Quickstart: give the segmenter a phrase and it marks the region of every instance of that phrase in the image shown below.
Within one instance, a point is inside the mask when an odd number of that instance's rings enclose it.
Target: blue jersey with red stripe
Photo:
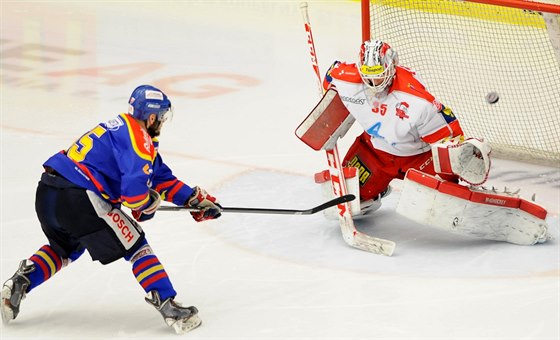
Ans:
[[[95,192],[108,201],[116,205],[122,204],[134,210],[141,210],[149,205],[149,187],[159,192],[162,199],[178,205],[184,205],[192,193],[193,189],[175,177],[158,152],[158,139],[152,139],[136,120],[130,114],[122,114],[113,119],[98,125],[80,137],[68,150],[62,151],[54,155],[42,165],[56,170],[59,174],[78,186]]]

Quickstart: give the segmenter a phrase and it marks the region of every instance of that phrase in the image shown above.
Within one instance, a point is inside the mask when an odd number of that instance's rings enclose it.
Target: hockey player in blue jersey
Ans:
[[[162,199],[180,206],[198,208],[190,214],[197,222],[220,217],[222,208],[216,199],[198,186],[191,187],[175,177],[158,152],[158,138],[162,126],[172,113],[171,102],[163,92],[153,86],[143,85],[136,88],[131,94],[128,111],[107,122],[101,123],[83,135],[68,149],[55,154],[43,164],[45,170],[38,185],[35,206],[38,218],[48,242],[28,259],[22,260],[16,273],[4,283],[1,293],[2,303],[1,307],[2,319],[5,324],[17,317],[21,301],[25,295],[82,255],[86,249],[92,258],[106,265],[121,258],[131,262],[134,276],[147,294],[145,300],[159,311],[168,325],[174,328],[177,333],[185,333],[201,324],[196,307],[184,307],[174,301],[176,293],[166,272],[148,242],[142,229],[136,221],[144,221],[153,217]],[[123,206],[131,209],[134,218],[130,217],[122,210]]]

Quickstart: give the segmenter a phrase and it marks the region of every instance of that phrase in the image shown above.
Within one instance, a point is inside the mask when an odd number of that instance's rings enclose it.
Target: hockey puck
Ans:
[[[493,91],[488,93],[485,98],[487,102],[487,103],[491,104],[495,104],[499,99],[500,98],[498,94],[498,93]]]

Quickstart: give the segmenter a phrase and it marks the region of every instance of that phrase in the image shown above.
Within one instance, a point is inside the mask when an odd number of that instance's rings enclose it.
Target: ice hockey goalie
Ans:
[[[404,179],[403,190],[396,208],[396,212],[419,223],[454,233],[492,240],[508,242],[521,245],[531,245],[545,242],[550,238],[546,221],[547,211],[536,203],[520,198],[517,194],[486,189],[480,186],[487,181],[491,163],[490,158],[491,148],[488,143],[476,138],[465,139],[462,135],[454,138],[445,138],[431,145],[433,167],[438,176],[433,176],[416,169],[408,170]],[[315,150],[325,149],[330,147],[347,132],[354,120],[342,103],[337,93],[331,89],[296,131],[297,136]],[[354,218],[366,216],[381,207],[381,199],[390,193],[388,189],[376,199],[350,202],[351,213]],[[360,175],[359,169],[352,167],[345,167],[342,172],[348,192],[360,197],[359,179]],[[334,197],[330,182],[330,172],[326,170],[315,174],[315,182],[321,184],[326,200]],[[325,210],[326,218],[337,219],[336,210],[332,208]],[[471,186],[462,185],[448,178],[459,178]]]

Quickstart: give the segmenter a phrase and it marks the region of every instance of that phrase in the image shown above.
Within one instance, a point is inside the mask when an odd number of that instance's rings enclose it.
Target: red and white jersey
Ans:
[[[414,72],[404,67],[396,67],[396,75],[386,95],[375,96],[371,90],[363,82],[359,74],[356,64],[348,64],[341,62],[335,62],[328,71],[324,81],[325,89],[333,85],[338,92],[344,104],[357,121],[370,136],[374,147],[379,150],[398,156],[410,156],[430,151],[430,145],[446,137],[453,137],[463,134],[459,122],[451,110],[440,103],[427,91],[425,87],[416,77]]]

